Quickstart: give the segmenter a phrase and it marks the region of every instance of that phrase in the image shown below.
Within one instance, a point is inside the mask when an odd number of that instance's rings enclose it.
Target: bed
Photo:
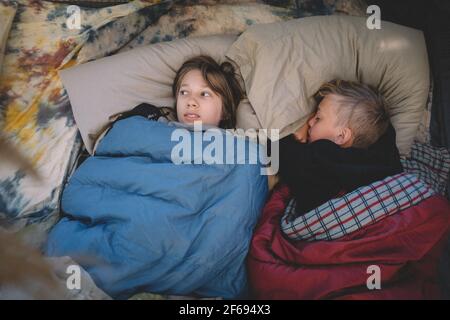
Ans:
[[[62,70],[118,53],[124,53],[137,47],[197,36],[226,34],[238,36],[252,25],[277,22],[317,15],[342,15],[365,16],[364,2],[358,0],[296,1],[142,1],[138,0],[105,7],[97,2],[82,1],[80,28],[71,29],[67,27],[69,16],[67,9],[71,3],[41,1],[0,1],[0,13],[4,26],[0,39],[4,53],[0,52],[1,71],[0,80],[0,128],[4,138],[30,159],[42,176],[40,182],[4,161],[0,167],[0,226],[16,233],[28,244],[36,248],[41,248],[46,239],[49,229],[60,219],[60,200],[63,188],[75,169],[79,156],[85,148],[71,109],[71,102],[58,74]],[[429,132],[432,97],[430,93],[415,141],[427,145],[431,142]],[[438,175],[420,166],[420,160],[411,163],[411,169],[430,181],[438,182],[439,193],[445,193],[447,176]],[[434,150],[440,154],[447,154],[444,149]]]

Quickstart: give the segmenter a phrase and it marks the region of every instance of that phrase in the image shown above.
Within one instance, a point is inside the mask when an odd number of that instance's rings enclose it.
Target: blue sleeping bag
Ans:
[[[205,131],[196,132],[170,124],[148,120],[139,115],[116,122],[101,142],[94,156],[87,159],[76,171],[66,186],[62,196],[62,209],[65,215],[51,230],[45,250],[48,256],[71,256],[88,271],[98,286],[113,297],[122,299],[141,292],[233,298],[239,298],[245,296],[247,283],[245,261],[252,234],[267,195],[267,178],[261,174],[261,163],[251,164],[260,146],[241,137],[237,137],[216,128],[217,135],[204,139]],[[212,141],[223,142],[230,137],[235,146],[212,150]],[[182,146],[191,147],[191,164],[175,164],[186,158],[190,151]],[[216,157],[222,157],[226,164],[210,164]],[[246,153],[236,152],[240,143],[245,145]],[[228,164],[230,159],[234,159],[234,164]]]

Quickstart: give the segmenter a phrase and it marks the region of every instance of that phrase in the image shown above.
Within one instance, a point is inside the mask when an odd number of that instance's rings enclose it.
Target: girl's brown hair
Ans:
[[[243,91],[235,75],[235,71],[233,65],[227,61],[219,65],[214,59],[209,56],[204,55],[200,55],[185,61],[176,74],[172,88],[172,92],[175,99],[176,99],[181,85],[182,80],[189,71],[198,70],[202,73],[203,78],[211,89],[222,98],[222,117],[218,127],[226,129],[235,128],[236,124],[236,110],[243,95]]]

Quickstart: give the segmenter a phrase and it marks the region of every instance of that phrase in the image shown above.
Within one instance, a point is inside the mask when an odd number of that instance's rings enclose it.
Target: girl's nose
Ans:
[[[315,116],[308,121],[308,124],[311,128],[315,123]]]
[[[191,99],[188,101],[188,105],[187,103],[188,107],[194,108],[199,106],[198,105],[196,101],[194,100],[196,99]]]

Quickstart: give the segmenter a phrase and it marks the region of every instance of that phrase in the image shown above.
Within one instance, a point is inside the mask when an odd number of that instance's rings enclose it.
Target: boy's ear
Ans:
[[[339,133],[336,139],[335,143],[342,147],[346,148],[351,146],[353,141],[353,133],[351,129],[347,127],[342,127],[339,131]]]

